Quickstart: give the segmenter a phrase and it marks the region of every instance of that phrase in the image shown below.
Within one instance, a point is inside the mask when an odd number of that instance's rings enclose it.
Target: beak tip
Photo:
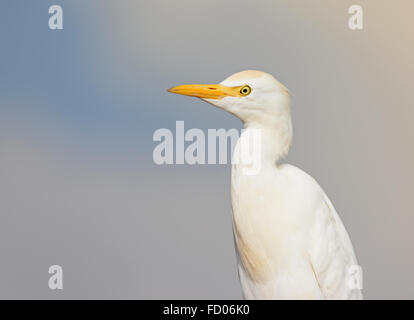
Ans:
[[[171,93],[175,93],[174,88],[175,87],[172,87],[166,90]]]

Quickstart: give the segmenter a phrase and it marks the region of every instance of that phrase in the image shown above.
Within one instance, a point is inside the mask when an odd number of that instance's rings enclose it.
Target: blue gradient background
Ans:
[[[245,69],[258,69],[272,73],[293,92],[294,142],[287,161],[302,168],[317,179],[330,197],[346,225],[364,271],[365,297],[370,298],[414,298],[412,269],[414,262],[412,226],[414,222],[412,200],[414,151],[412,121],[414,114],[412,99],[414,55],[412,1],[358,1],[364,8],[364,31],[348,30],[348,8],[354,1],[301,0],[287,1],[145,1],[69,0],[43,1],[3,0],[0,6],[0,298],[115,298],[140,299],[163,298],[240,298],[230,220],[229,165],[183,165],[157,166],[152,162],[153,132],[159,128],[175,129],[175,121],[184,119],[186,128],[242,128],[237,119],[200,101],[168,94],[165,89],[177,84],[219,82],[232,73]],[[64,291],[51,291],[48,287],[48,266],[60,264],[64,271]],[[48,27],[48,7],[53,4],[62,5],[64,15],[64,30],[51,31]]]

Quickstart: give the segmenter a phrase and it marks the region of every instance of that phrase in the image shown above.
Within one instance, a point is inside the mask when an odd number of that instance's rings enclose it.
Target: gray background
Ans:
[[[414,298],[413,203],[413,86],[414,47],[412,39],[414,3],[410,1],[357,1],[364,9],[364,31],[348,30],[348,9],[355,1],[277,1],[101,1],[44,1],[2,0],[0,9],[0,298],[146,298],[241,298],[231,231],[229,181],[230,165],[181,165],[157,166],[152,162],[153,132],[159,128],[175,128],[175,120],[184,120],[187,128],[241,128],[240,121],[198,100],[169,95],[165,89],[181,83],[215,83],[242,69],[258,69],[272,73],[294,93],[292,104],[294,139],[291,151],[286,161],[300,167],[316,178],[330,197],[345,223],[364,271],[365,298]],[[64,9],[64,31],[48,30],[48,6],[59,3]],[[48,266],[60,264],[64,271],[64,291],[51,291],[48,287]]]

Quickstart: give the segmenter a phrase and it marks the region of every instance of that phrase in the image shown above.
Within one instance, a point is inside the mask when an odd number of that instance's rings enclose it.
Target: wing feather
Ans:
[[[358,265],[350,238],[340,218],[331,202],[321,188],[321,203],[316,213],[317,217],[315,227],[311,233],[312,243],[310,250],[311,264],[318,282],[321,288],[322,293],[326,299],[362,299],[362,294],[360,289],[352,285],[352,280],[350,277],[356,276],[352,272]]]

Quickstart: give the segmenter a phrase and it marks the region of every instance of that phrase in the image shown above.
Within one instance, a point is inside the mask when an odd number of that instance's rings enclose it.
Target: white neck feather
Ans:
[[[243,139],[245,139],[250,135],[259,135],[259,140],[260,146],[254,146],[250,150],[250,152],[256,152],[255,157],[256,161],[260,161],[260,166],[271,166],[276,167],[279,160],[286,156],[290,147],[292,139],[292,125],[289,113],[286,114],[266,123],[260,122],[249,122],[244,124],[244,130],[240,138],[237,143],[236,150],[240,150]]]

